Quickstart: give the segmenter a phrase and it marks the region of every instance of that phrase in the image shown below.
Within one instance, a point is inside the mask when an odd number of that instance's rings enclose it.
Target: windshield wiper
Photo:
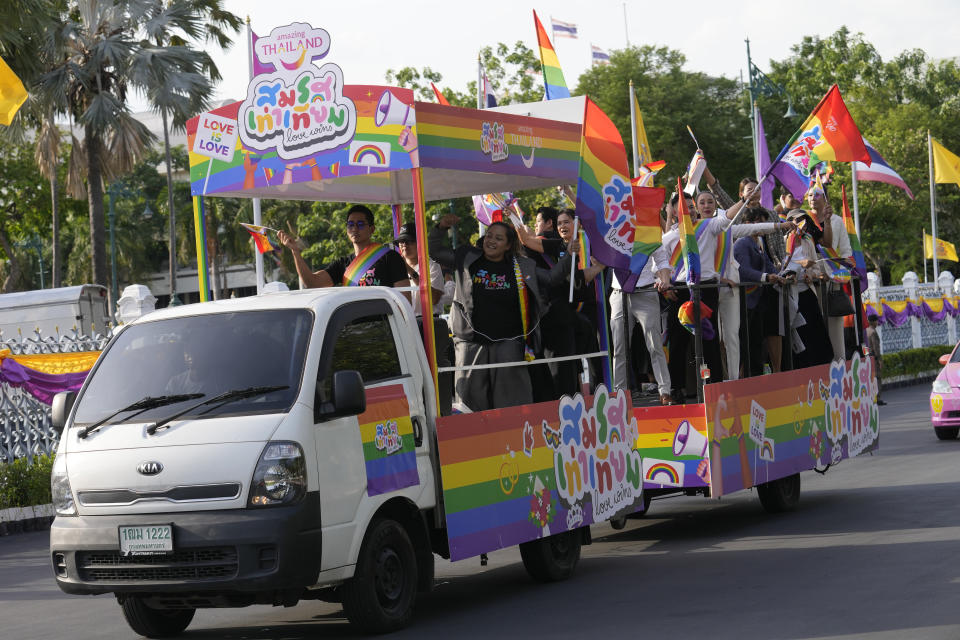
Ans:
[[[146,431],[148,435],[154,435],[158,430],[166,425],[170,422],[201,407],[212,404],[219,403],[202,413],[207,413],[227,403],[240,399],[252,397],[269,393],[275,391],[288,389],[289,385],[250,387],[228,391],[195,404],[164,419],[156,422],[148,427]]]
[[[85,427],[77,434],[79,438],[83,439],[106,424],[115,417],[123,412],[132,411],[137,411],[127,418],[132,418],[148,410],[164,406],[202,397],[206,394],[198,393],[188,394],[168,395],[156,397],[148,396],[116,411],[104,418],[92,424]]]

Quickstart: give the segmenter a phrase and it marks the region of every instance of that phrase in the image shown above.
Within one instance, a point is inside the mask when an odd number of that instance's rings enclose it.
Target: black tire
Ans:
[[[163,638],[178,635],[186,629],[194,617],[196,609],[157,609],[150,607],[139,597],[127,596],[119,603],[129,627],[136,633],[149,638]]]
[[[956,440],[960,431],[960,427],[936,427],[934,428],[937,438],[940,440]]]
[[[758,495],[763,508],[769,513],[779,513],[792,511],[796,509],[799,503],[801,486],[800,473],[792,475],[769,482],[756,485]]]
[[[385,633],[400,629],[408,625],[412,619],[416,595],[418,574],[415,551],[406,530],[396,521],[388,519],[377,519],[372,522],[361,548],[354,575],[343,587],[343,607],[348,620],[365,633]]]
[[[626,516],[618,516],[620,517],[610,518],[609,522],[611,526],[614,530],[621,530],[625,528],[626,524]]]
[[[524,566],[531,577],[540,582],[555,582],[564,580],[572,576],[580,558],[581,552],[581,532],[577,530],[572,530],[518,545]]]

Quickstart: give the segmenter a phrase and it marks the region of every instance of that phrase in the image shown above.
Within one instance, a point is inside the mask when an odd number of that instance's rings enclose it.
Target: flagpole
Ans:
[[[627,23],[627,16],[626,1],[623,4],[624,23],[625,35],[626,43],[627,47],[630,47],[629,35]]]
[[[630,79],[629,86],[629,95],[632,141],[633,163],[633,178],[639,177],[639,143],[637,135],[637,116],[635,106],[635,96],[633,83]]]
[[[478,54],[478,65],[477,88],[477,109],[483,109],[483,104],[482,67],[482,63],[480,54]]]
[[[855,160],[851,165],[852,173],[853,208],[853,211],[855,228],[858,238],[862,238],[859,217],[858,186],[857,163]]]
[[[937,245],[937,237],[938,239],[935,205],[936,195],[932,143],[932,138],[928,129],[928,150],[929,172],[930,188],[931,210],[932,233],[933,239],[932,243],[933,277],[933,281],[937,284],[939,276],[939,269]]]
[[[921,240],[922,248],[922,252],[924,264],[924,283],[928,282],[927,266],[926,245],[926,237],[925,228],[922,228],[922,236]]]
[[[255,257],[255,274],[257,290],[257,295],[262,294],[265,280],[263,255],[255,247],[254,251]],[[254,71],[252,29],[249,16],[247,16],[246,23],[247,27],[248,57],[248,76],[251,81],[254,76]],[[261,199],[256,197],[252,199],[253,219],[253,225],[262,225]]]

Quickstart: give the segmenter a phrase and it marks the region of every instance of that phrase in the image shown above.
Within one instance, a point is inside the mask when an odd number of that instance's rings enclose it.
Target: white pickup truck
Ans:
[[[369,632],[393,631],[411,621],[416,594],[432,588],[435,553],[450,559],[453,546],[444,509],[433,380],[409,302],[391,288],[367,287],[291,292],[156,311],[123,328],[108,345],[80,392],[59,394],[54,402],[54,425],[63,430],[51,478],[57,516],[51,529],[50,552],[58,586],[69,594],[114,593],[132,630],[149,637],[173,635],[187,628],[197,608],[267,604],[291,606],[306,598],[342,602],[348,620]],[[536,429],[521,421],[516,433],[526,449],[519,461],[542,461],[531,520],[515,537],[497,534],[489,545],[468,530],[460,539],[475,545],[452,559],[519,543],[526,568],[537,580],[559,580],[571,575],[579,559],[581,543],[589,543],[589,524],[615,515],[582,516],[581,504],[571,506],[562,523],[549,489],[575,476],[571,466],[556,463],[544,437],[560,448],[560,433],[536,418]],[[489,500],[508,499],[529,511],[516,479],[528,476],[523,465],[494,463],[509,470]],[[641,502],[639,493],[621,511],[633,510]],[[515,416],[547,403],[510,411]],[[548,413],[557,424],[556,402]]]

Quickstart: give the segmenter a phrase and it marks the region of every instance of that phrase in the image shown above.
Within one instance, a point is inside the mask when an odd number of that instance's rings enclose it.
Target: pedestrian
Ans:
[[[868,326],[865,331],[867,343],[870,355],[873,359],[875,376],[877,381],[877,395],[876,399],[877,405],[882,406],[888,404],[881,399],[882,375],[883,362],[880,337],[878,330],[878,315],[872,310],[867,314]]]

